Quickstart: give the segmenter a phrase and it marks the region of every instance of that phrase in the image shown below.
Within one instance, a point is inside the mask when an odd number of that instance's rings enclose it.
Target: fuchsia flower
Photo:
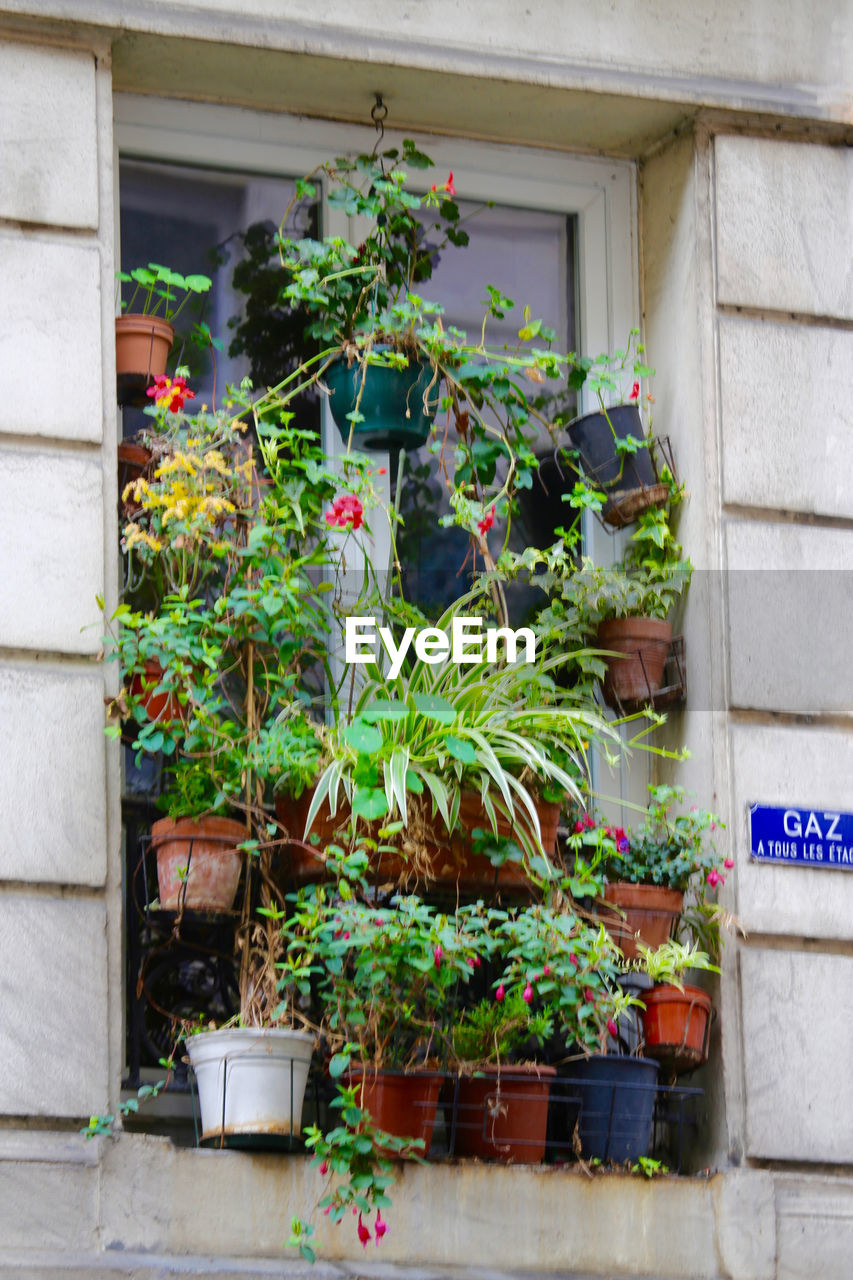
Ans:
[[[493,504],[490,510],[478,523],[478,528],[482,536],[485,536],[489,530],[493,527],[495,518],[495,507]]]
[[[612,1018],[608,1018],[607,1023],[607,1029],[612,1038],[618,1038],[618,1029],[616,1023]]]
[[[153,386],[147,388],[146,395],[154,399],[156,405],[174,413],[183,409],[185,401],[196,397],[195,393],[187,388],[185,378],[179,377],[172,379],[165,375],[156,375]]]
[[[640,384],[637,380],[633,384],[631,392],[628,400],[637,400],[639,396],[640,392]]]
[[[440,969],[443,955],[443,949],[441,944],[437,944],[434,949],[433,955],[434,959],[434,965],[437,970]]]
[[[577,969],[579,967],[579,963],[578,958],[575,953],[570,953],[569,958],[570,963]]]
[[[375,1234],[377,1246],[382,1237],[385,1235],[388,1229],[387,1223],[381,1218],[381,1210],[377,1208],[377,1215],[375,1225]]]
[[[356,530],[363,526],[363,505],[357,496],[352,494],[344,494],[335,499],[331,509],[325,515],[325,520],[330,527],[351,528]]]
[[[324,1160],[319,1167],[319,1171],[321,1176],[325,1176],[328,1172],[328,1162]]]
[[[543,968],[543,976],[546,977],[551,974],[551,970],[549,965],[545,964]]]
[[[594,995],[592,991],[589,987],[584,987],[584,998],[585,1002],[590,1004],[594,1002]]]
[[[503,983],[500,983],[496,991],[495,996],[497,1002],[503,1002],[505,995],[505,988]]]
[[[362,1215],[358,1214],[358,1225],[357,1227],[358,1237],[361,1242],[363,1247],[366,1247],[367,1242],[372,1238],[371,1233],[367,1226],[363,1222]]]
[[[627,853],[629,849],[629,842],[624,828],[616,828],[613,834],[616,844],[617,852],[622,853]]]
[[[729,870],[733,869],[734,865],[734,859],[728,856],[724,861],[724,867]]]
[[[707,877],[707,883],[712,887],[716,887],[718,883],[724,883],[724,879],[715,868],[712,868]]]
[[[522,996],[523,1000],[528,1004],[532,1001],[533,995],[533,988],[530,981],[528,980],[523,991]]]

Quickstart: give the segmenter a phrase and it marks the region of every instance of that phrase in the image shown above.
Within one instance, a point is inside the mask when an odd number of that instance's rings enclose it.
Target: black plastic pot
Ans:
[[[574,420],[566,428],[574,448],[578,451],[585,474],[606,492],[625,492],[655,486],[657,480],[648,447],[640,447],[635,454],[622,454],[616,450],[616,441],[629,439],[646,440],[639,409],[631,404],[612,407],[605,412],[588,413]]]
[[[528,544],[539,549],[550,547],[556,539],[556,527],[570,528],[579,519],[579,512],[562,500],[562,494],[571,493],[578,478],[578,472],[571,464],[552,452],[537,455],[538,469],[533,475],[531,489],[517,488],[516,493]]]
[[[595,1055],[573,1067],[572,1074],[580,1082],[577,1086],[581,1106],[578,1127],[582,1156],[586,1159],[596,1158],[618,1162],[635,1161],[647,1154],[651,1143],[654,1108],[659,1064],[655,1060],[615,1055]]]

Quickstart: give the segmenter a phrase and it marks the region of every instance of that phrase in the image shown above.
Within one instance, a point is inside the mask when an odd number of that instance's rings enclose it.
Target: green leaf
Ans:
[[[353,719],[350,725],[343,730],[343,738],[358,751],[368,754],[372,754],[381,750],[383,739],[381,732],[367,722],[364,718],[359,716]]]
[[[349,1067],[350,1063],[350,1054],[339,1053],[332,1056],[329,1062],[328,1068],[330,1076],[334,1079],[340,1078]]]
[[[406,719],[409,710],[405,703],[395,700],[381,700],[371,704],[360,712],[360,718],[370,724],[380,721],[385,721],[399,723]]]
[[[359,789],[353,797],[352,808],[353,815],[362,817],[368,820],[372,820],[380,817],[388,811],[388,802],[384,790],[377,788],[373,789]]]
[[[425,717],[444,725],[453,724],[457,718],[457,711],[448,701],[439,695],[415,692],[412,697],[416,707]]]
[[[450,755],[463,763],[472,765],[478,763],[478,756],[476,750],[470,742],[448,734],[443,741]]]

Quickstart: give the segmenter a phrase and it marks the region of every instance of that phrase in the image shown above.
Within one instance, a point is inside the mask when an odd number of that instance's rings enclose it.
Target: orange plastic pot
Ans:
[[[557,1074],[554,1067],[536,1064],[522,1064],[508,1067],[487,1066],[477,1076],[461,1076],[458,1081],[453,1146],[456,1155],[495,1160],[507,1163],[539,1163],[544,1158],[551,1079]],[[446,1092],[451,1104],[446,1108],[446,1123],[453,1127],[452,1092],[455,1084],[448,1084]]]
[[[621,704],[648,703],[662,687],[664,670],[672,638],[672,625],[658,618],[610,618],[600,624],[597,633],[597,647],[618,655],[606,659],[607,669],[603,684],[603,696],[609,707]]]
[[[435,1074],[374,1071],[369,1068],[363,1070],[355,1068],[350,1073],[350,1083],[359,1087],[356,1097],[357,1104],[369,1112],[376,1126],[395,1137],[421,1140],[424,1144],[421,1155],[428,1153],[432,1137],[442,1076]]]
[[[235,820],[219,817],[205,816],[197,820],[163,818],[153,824],[151,846],[156,853],[160,907],[172,912],[181,909],[214,912],[229,911],[234,903],[244,858],[236,846],[247,838],[246,828]]]
[[[707,992],[695,986],[686,985],[683,990],[668,984],[659,984],[643,996],[645,1007],[642,1017],[646,1056],[658,1059],[677,1072],[693,1069],[707,1060],[707,1045],[712,1006],[712,1001]]]
[[[603,917],[607,931],[629,960],[638,957],[637,939],[654,950],[668,940],[683,906],[683,892],[654,885],[642,885],[617,882],[605,885],[603,897],[618,910],[599,907],[599,915]]]

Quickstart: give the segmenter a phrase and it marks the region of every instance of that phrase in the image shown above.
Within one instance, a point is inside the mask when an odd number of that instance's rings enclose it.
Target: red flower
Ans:
[[[453,181],[453,172],[450,170],[447,182],[444,185],[444,191],[451,197],[456,195],[456,192]]]
[[[381,1218],[381,1210],[377,1208],[377,1215],[375,1225],[375,1234],[377,1246],[382,1237],[385,1235],[388,1229],[387,1223]]]
[[[505,995],[505,988],[503,983],[500,983],[496,991],[495,996],[497,1002],[503,1002]]]
[[[533,995],[533,989],[530,981],[528,980],[523,991],[522,996],[523,1000],[528,1004],[532,1001]]]
[[[592,1004],[594,1001],[594,995],[592,991],[589,987],[585,987],[583,993],[585,1002]]]
[[[578,834],[582,833],[585,828],[585,824],[582,819],[578,819],[574,826],[574,832]]]
[[[372,1238],[371,1234],[368,1228],[363,1222],[361,1213],[358,1216],[358,1225],[357,1230],[359,1239],[361,1242],[363,1247],[366,1247],[367,1242]]]
[[[165,375],[157,375],[153,386],[149,387],[146,392],[147,396],[154,398],[155,404],[173,413],[182,410],[186,400],[195,398],[195,393],[187,388],[186,381],[183,377],[172,379]]]
[[[570,963],[576,968],[580,967],[579,966],[579,962],[577,957],[575,953],[570,953],[569,958]]]
[[[550,967],[547,963],[543,968],[543,976],[546,977],[550,975],[551,971]]]
[[[640,392],[640,383],[637,381],[635,381],[632,388],[629,398],[631,400],[637,400],[639,396]]]
[[[583,820],[585,829],[593,829],[595,826],[595,822],[590,814],[585,814]]]
[[[320,1175],[325,1177],[328,1172],[328,1163],[324,1159],[319,1168]]]
[[[724,883],[723,878],[715,868],[712,868],[707,877],[708,884],[712,887],[716,887],[718,883]]]
[[[440,969],[443,955],[443,948],[439,943],[434,949],[433,955],[434,959],[434,965],[437,970]]]
[[[616,1024],[612,1018],[608,1018],[607,1023],[607,1029],[610,1035],[614,1038],[618,1038],[618,1029]]]
[[[336,498],[330,511],[326,512],[325,519],[329,527],[351,528],[356,530],[363,526],[363,506],[358,497],[352,494],[345,494]]]
[[[731,870],[734,866],[734,859],[728,856],[724,861],[724,866],[727,870]]]
[[[478,523],[478,528],[482,536],[485,536],[488,531],[493,527],[495,518],[495,507],[493,504],[490,510]]]

